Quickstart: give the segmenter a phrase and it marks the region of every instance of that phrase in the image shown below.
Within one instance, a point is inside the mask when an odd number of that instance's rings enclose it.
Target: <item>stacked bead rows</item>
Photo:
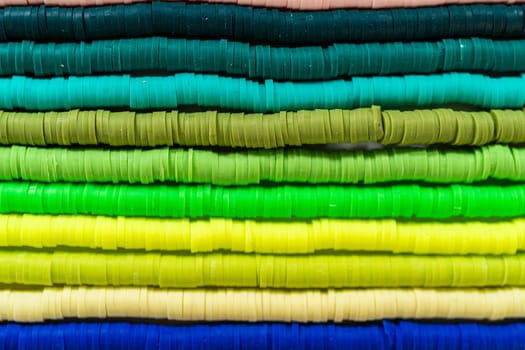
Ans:
[[[8,0],[0,4],[0,216],[0,348],[150,349],[381,349],[524,348],[525,337],[525,263],[525,149],[519,146],[525,142],[525,5],[510,3],[489,4],[432,0],[383,2],[296,0],[220,4],[192,2],[90,1],[47,2]]]

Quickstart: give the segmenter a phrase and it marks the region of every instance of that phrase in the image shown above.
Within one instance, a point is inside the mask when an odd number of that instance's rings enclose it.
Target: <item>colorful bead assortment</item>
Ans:
[[[520,1],[370,1],[346,0],[162,2],[137,1],[48,1],[4,0],[0,8],[0,349],[521,349],[525,348],[525,185],[525,5]]]

